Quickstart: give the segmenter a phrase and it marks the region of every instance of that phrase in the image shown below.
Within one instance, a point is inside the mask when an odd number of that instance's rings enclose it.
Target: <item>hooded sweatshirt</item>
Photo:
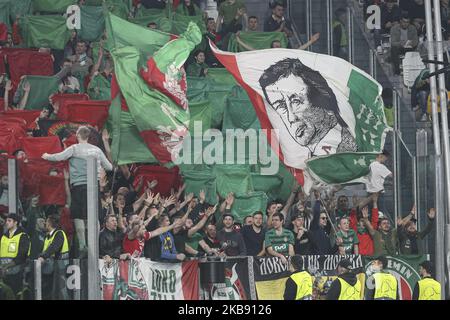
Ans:
[[[339,279],[335,279],[331,285],[326,297],[326,300],[338,300],[339,297],[341,292],[341,285]],[[339,278],[343,279],[345,281],[350,285],[353,286],[357,283],[357,279],[355,274],[351,272],[347,272],[340,275]]]

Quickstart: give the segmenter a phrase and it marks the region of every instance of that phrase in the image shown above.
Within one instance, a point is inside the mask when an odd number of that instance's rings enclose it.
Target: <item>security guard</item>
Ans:
[[[361,284],[354,273],[352,271],[352,264],[349,259],[344,259],[339,262],[337,269],[338,273],[338,278],[333,281],[327,294],[326,300],[361,300]]]
[[[292,273],[286,282],[286,285],[284,295],[284,300],[312,300],[313,283],[313,279],[311,275],[305,270],[303,261],[300,256],[292,256],[290,263],[290,270]]]
[[[413,296],[413,300],[441,300],[441,287],[440,283],[432,278],[431,273],[432,275],[433,266],[430,261],[423,261],[419,266],[419,273],[422,279],[418,281],[414,289]]]
[[[49,215],[46,220],[45,225],[47,233],[44,242],[43,250],[38,259],[42,261],[49,258],[60,259],[69,259],[69,245],[67,237],[64,231],[59,228],[59,218],[54,215]]]
[[[19,226],[20,218],[17,214],[12,213],[8,215],[5,223],[6,231],[2,236],[0,242],[0,257],[1,267],[4,272],[4,280],[5,284],[11,287],[16,295],[21,290],[23,283],[23,277],[25,264],[30,252],[30,240],[28,235],[24,232],[23,228]]]
[[[397,280],[393,275],[387,272],[384,272],[384,269],[387,265],[387,260],[385,256],[381,256],[372,261],[372,266],[371,266],[374,273],[368,280],[367,284],[370,285],[370,289],[368,286],[366,293],[366,300],[399,300],[399,294],[398,290],[399,288]]]

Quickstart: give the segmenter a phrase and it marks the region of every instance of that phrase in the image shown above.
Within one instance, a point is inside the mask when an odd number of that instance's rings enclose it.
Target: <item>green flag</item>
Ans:
[[[389,128],[386,122],[383,103],[381,99],[381,86],[372,79],[358,71],[352,70],[349,75],[347,83],[347,87],[349,91],[349,97],[348,101],[353,110],[355,117],[355,139],[358,152],[350,152],[318,157],[309,159],[306,163],[310,174],[317,180],[330,184],[340,184],[350,182],[365,182],[360,179],[369,173],[369,166],[384,147],[385,136]]]
[[[10,1],[0,1],[0,23],[2,23],[6,24],[9,29],[11,26],[10,14],[11,10],[11,5]]]
[[[205,190],[206,197],[205,201],[211,204],[217,204],[217,199],[216,195],[217,191],[216,186],[216,176],[211,168],[203,167],[200,169],[194,170],[194,166],[186,167],[180,166],[181,172],[182,172],[183,180],[186,185],[185,194],[192,193],[198,197],[201,190]]]
[[[237,222],[242,223],[245,217],[251,215],[257,211],[265,212],[267,206],[268,200],[268,196],[263,192],[252,192],[243,196],[239,194],[235,196],[235,199],[231,211]]]
[[[54,93],[58,93],[58,86],[60,81],[57,77],[51,76],[52,77],[44,76],[38,76],[26,75],[20,82],[18,86],[19,95],[21,98],[24,94],[23,88],[24,82],[28,82],[30,85],[30,90],[25,108],[27,110],[40,110],[45,107],[49,105],[49,96]]]
[[[240,32],[239,37],[243,43],[255,50],[272,48],[271,47],[273,41],[278,41],[281,43],[281,47],[286,48],[288,44],[288,40],[284,32]],[[248,51],[248,49],[238,43],[237,39],[235,34],[232,34],[229,41],[228,47],[228,51],[233,52],[239,52]]]
[[[151,153],[140,136],[134,120],[130,113],[121,109],[120,93],[112,101],[110,106],[108,124],[113,143],[111,147],[113,162],[121,165],[135,163],[157,163],[156,159]]]
[[[89,83],[87,90],[88,96],[89,94],[90,99],[95,100],[111,100],[111,85],[109,81],[102,75],[98,74],[93,76],[93,77]]]
[[[39,16],[25,16],[20,18],[19,25],[20,32],[26,47],[33,47],[38,48],[43,47],[55,49],[63,49],[70,38],[70,31],[66,25],[66,20],[63,16],[45,15],[41,15]]]
[[[78,3],[77,2],[76,0],[33,0],[33,11],[35,12],[56,13],[65,13],[67,9],[68,6]],[[21,0],[15,0],[19,2]]]
[[[78,38],[89,41],[98,41],[103,34],[105,27],[104,9],[102,7],[88,6],[81,6],[80,10],[81,16],[80,18],[81,28],[78,33]]]

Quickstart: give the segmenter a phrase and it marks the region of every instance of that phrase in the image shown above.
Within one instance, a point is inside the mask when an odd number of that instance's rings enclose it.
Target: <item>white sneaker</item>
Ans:
[[[376,50],[377,50],[377,54],[383,54],[383,50],[381,46],[378,46]]]

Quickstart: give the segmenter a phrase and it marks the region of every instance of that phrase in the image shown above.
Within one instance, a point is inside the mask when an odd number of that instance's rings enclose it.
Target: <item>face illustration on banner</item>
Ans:
[[[338,152],[349,151],[356,151],[355,139],[351,134],[346,123],[342,118],[339,112],[338,102],[334,93],[320,73],[302,64],[299,59],[287,58],[277,62],[265,70],[259,81],[265,97],[268,103],[277,113],[293,140],[302,147],[307,147],[313,156],[322,150],[315,150],[319,144],[325,144],[322,148],[327,155],[332,149]],[[340,129],[336,131],[340,138],[332,137],[327,139],[327,135],[334,134],[333,128]],[[325,139],[335,141],[334,145],[330,145],[328,151]]]

